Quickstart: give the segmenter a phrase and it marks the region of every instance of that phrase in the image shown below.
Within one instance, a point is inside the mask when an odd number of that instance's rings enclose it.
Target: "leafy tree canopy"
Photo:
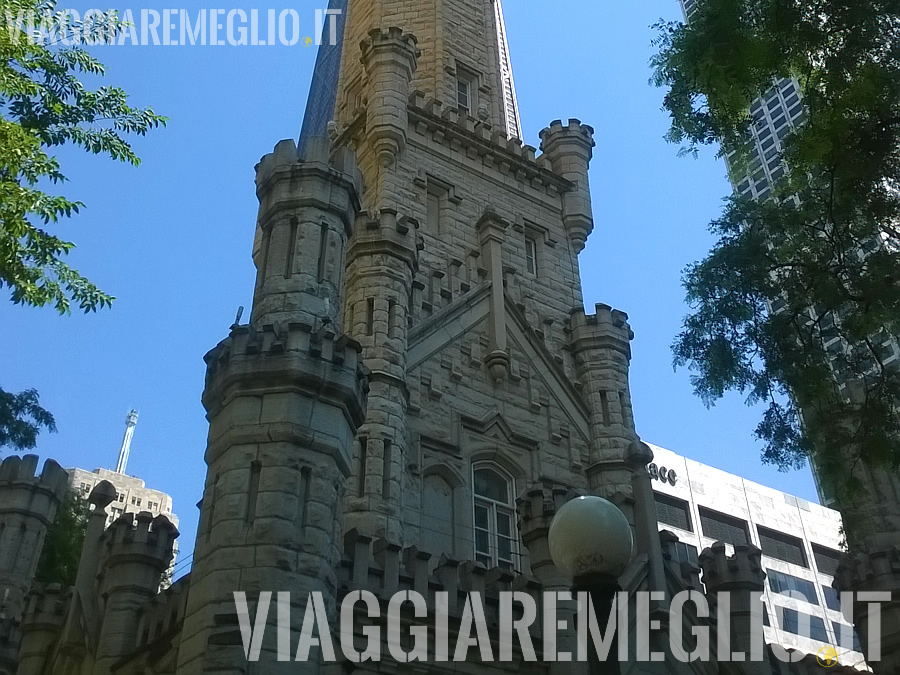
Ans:
[[[663,105],[672,117],[667,139],[690,153],[704,145],[719,143],[734,175],[742,177],[757,170],[751,163],[752,103],[783,77],[797,80],[805,106],[805,122],[785,138],[783,152],[786,173],[766,202],[730,197],[722,214],[710,227],[718,240],[705,259],[686,268],[684,281],[691,310],[673,347],[676,365],[690,366],[696,393],[710,405],[730,389],[746,393],[749,403],[766,405],[756,434],[765,444],[763,459],[785,469],[803,464],[812,449],[819,472],[832,492],[859,489],[861,476],[852,469],[860,462],[896,468],[900,463],[899,423],[895,407],[900,397],[900,374],[883,343],[900,332],[900,0],[702,0],[689,25],[659,23],[653,82],[667,89]],[[796,406],[783,403],[789,393]]]
[[[74,585],[86,532],[90,508],[85,498],[78,492],[70,491],[58,509],[55,521],[49,526],[39,560],[35,576],[36,581],[46,583],[57,583],[67,586]]]
[[[54,418],[50,413],[40,406],[37,392],[32,389],[16,394],[11,394],[0,389],[0,447],[9,446],[17,450],[28,450],[35,447],[38,433],[42,427],[52,432],[56,430]]]
[[[62,220],[78,212],[84,204],[44,190],[66,180],[59,163],[52,153],[54,148],[70,143],[92,154],[104,154],[134,166],[140,161],[125,137],[130,134],[143,134],[167,121],[148,108],[132,108],[123,89],[107,86],[92,90],[81,81],[85,78],[97,79],[105,74],[105,67],[82,46],[114,37],[126,26],[114,13],[96,14],[86,22],[75,22],[72,16],[58,9],[56,0],[0,0],[0,288],[9,288],[13,303],[40,307],[51,306],[64,315],[74,305],[86,313],[109,305],[114,300],[63,260],[74,244],[53,231]],[[14,395],[0,389],[0,446],[9,445],[16,449],[33,449],[40,428],[55,430],[52,416],[38,405],[37,392],[30,390]],[[45,30],[30,30],[42,22]]]

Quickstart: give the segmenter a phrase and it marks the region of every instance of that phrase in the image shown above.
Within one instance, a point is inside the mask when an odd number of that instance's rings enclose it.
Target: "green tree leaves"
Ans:
[[[750,404],[763,403],[766,408],[756,433],[765,442],[764,460],[785,468],[800,465],[813,449],[818,470],[832,494],[860,487],[853,468],[860,464],[900,467],[900,421],[896,412],[900,394],[900,365],[887,363],[886,343],[900,334],[900,0],[879,0],[863,3],[840,0],[704,0],[688,25],[659,23],[653,82],[668,89],[663,105],[673,119],[667,138],[688,153],[705,144],[720,143],[734,177],[746,175],[751,150],[752,101],[768,93],[777,79],[793,77],[799,84],[806,112],[805,123],[784,139],[785,173],[766,202],[729,197],[723,215],[710,226],[718,241],[705,259],[686,268],[684,282],[692,310],[673,346],[676,365],[691,367],[695,392],[710,405],[728,390],[744,392]]]
[[[36,307],[51,306],[62,315],[70,312],[73,305],[85,313],[109,306],[114,299],[65,262],[65,257],[76,245],[54,233],[51,227],[79,212],[84,204],[46,191],[46,187],[66,181],[52,149],[67,143],[137,166],[140,161],[125,137],[128,133],[141,135],[167,121],[148,108],[130,107],[125,91],[114,86],[90,90],[80,79],[85,76],[98,77],[105,74],[105,66],[79,44],[112,38],[127,25],[113,12],[95,15],[86,22],[77,22],[57,8],[56,0],[0,0],[0,288],[9,288],[12,302]],[[52,416],[39,405],[37,392],[30,390],[15,395],[0,390],[0,445],[22,450],[34,448],[40,429],[57,430]],[[53,31],[31,31],[30,22],[43,23]]]
[[[44,583],[58,583],[64,586],[71,586],[75,583],[89,516],[89,505],[82,495],[70,490],[58,510],[55,521],[49,526],[39,560],[35,576],[36,581]]]
[[[84,204],[45,192],[42,186],[66,181],[56,158],[49,154],[54,147],[70,143],[92,154],[101,154],[137,166],[140,161],[125,136],[129,134],[143,135],[167,121],[149,108],[130,107],[125,91],[114,86],[90,90],[81,80],[82,76],[104,76],[105,67],[78,43],[76,36],[91,41],[114,35],[125,27],[114,12],[95,17],[86,24],[67,21],[58,13],[55,0],[0,0],[0,20],[7,24],[0,29],[0,229],[0,287],[9,287],[13,303],[53,307],[63,315],[74,306],[85,313],[110,305],[113,299],[63,261],[74,244],[53,234],[47,227],[77,213]],[[29,16],[52,16],[59,27],[53,42],[29,39],[28,27],[20,25]]]
[[[57,429],[53,416],[39,405],[38,393],[32,389],[16,394],[12,394],[0,389],[0,448],[8,446],[18,450],[28,450],[35,447],[37,437],[42,427],[54,433]]]

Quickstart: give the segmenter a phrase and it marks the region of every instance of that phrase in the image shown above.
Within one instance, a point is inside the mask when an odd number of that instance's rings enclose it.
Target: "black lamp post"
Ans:
[[[589,593],[600,628],[605,628],[619,585],[617,580],[627,567],[632,557],[633,539],[630,524],[622,512],[612,503],[599,497],[586,496],[574,499],[560,508],[550,526],[548,543],[554,564],[573,581],[573,591]],[[617,636],[613,633],[608,658],[602,661],[594,648],[589,649],[589,662],[591,675],[616,675],[620,673]]]

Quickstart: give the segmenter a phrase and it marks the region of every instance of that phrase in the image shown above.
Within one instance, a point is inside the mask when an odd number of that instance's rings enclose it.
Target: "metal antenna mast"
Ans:
[[[119,452],[117,465],[115,469],[116,473],[125,474],[127,464],[129,457],[131,445],[134,432],[138,419],[138,411],[132,410],[126,415],[126,428],[121,447]]]

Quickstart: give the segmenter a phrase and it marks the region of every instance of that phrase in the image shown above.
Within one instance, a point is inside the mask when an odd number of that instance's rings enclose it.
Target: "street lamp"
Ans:
[[[600,497],[584,496],[570,501],[561,507],[552,521],[548,534],[550,554],[555,565],[573,581],[573,591],[589,593],[600,628],[604,627],[611,611],[616,592],[620,590],[618,580],[632,558],[633,540],[630,524],[622,512],[614,504]],[[617,639],[613,633],[608,659],[602,662],[595,650],[590,650],[590,669],[593,674],[619,674]]]

